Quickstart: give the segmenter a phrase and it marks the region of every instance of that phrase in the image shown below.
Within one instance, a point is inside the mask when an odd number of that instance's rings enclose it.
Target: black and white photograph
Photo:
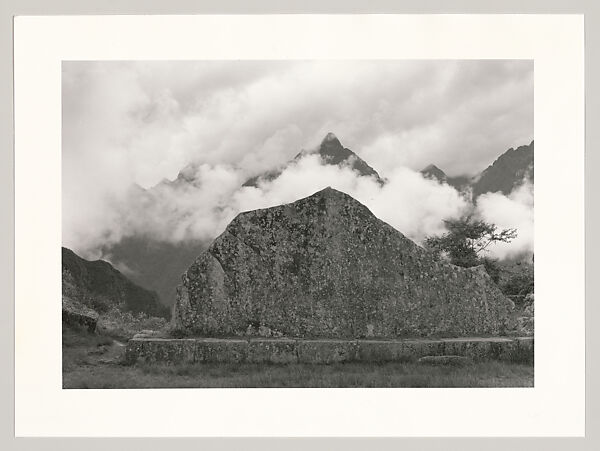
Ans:
[[[534,62],[530,59],[428,59],[316,60],[62,61],[62,94],[62,387],[66,389],[340,387],[417,388],[534,387]]]

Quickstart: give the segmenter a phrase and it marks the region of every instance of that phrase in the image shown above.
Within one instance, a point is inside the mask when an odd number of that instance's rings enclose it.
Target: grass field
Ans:
[[[528,387],[533,386],[533,368],[524,365],[493,362],[475,364],[460,368],[428,366],[416,363],[391,363],[377,364],[351,363],[327,365],[219,364],[185,365],[171,366],[161,365],[128,367],[112,364],[83,366],[63,373],[63,388],[150,388],[255,387]]]
[[[491,361],[470,363],[464,366],[447,366],[431,365],[415,362],[391,362],[378,364],[364,363],[343,363],[327,365],[291,364],[192,364],[171,365],[161,364],[128,366],[121,363],[125,346],[109,337],[66,330],[63,334],[63,388],[155,388],[246,387],[532,387],[534,378],[533,365]]]

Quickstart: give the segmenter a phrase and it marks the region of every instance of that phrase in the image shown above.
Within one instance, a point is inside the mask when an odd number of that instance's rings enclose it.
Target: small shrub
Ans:
[[[534,278],[532,273],[513,274],[502,286],[501,289],[504,294],[510,296],[520,297],[523,299],[528,294],[534,292]]]

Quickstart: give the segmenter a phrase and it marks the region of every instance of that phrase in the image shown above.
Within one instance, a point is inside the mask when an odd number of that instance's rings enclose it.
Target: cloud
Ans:
[[[487,193],[480,196],[477,201],[477,211],[484,220],[497,225],[499,229],[513,228],[517,230],[517,237],[510,243],[496,243],[490,247],[490,253],[495,257],[502,259],[522,256],[524,254],[531,254],[534,250],[534,196],[533,185],[526,179],[521,185],[507,196],[500,193]]]
[[[443,219],[457,217],[464,212],[468,205],[467,201],[455,190],[447,185],[442,185],[424,178],[418,173],[407,168],[398,168],[386,174],[387,182],[382,188],[374,178],[361,176],[349,167],[341,167],[323,164],[318,155],[308,155],[297,164],[289,167],[276,179],[272,182],[262,184],[257,188],[245,187],[234,194],[233,201],[242,211],[268,207],[290,202],[309,195],[328,186],[347,193],[371,209],[374,214],[414,240],[421,241],[426,235],[442,233],[443,229]]]
[[[219,61],[181,62],[63,62],[63,243],[87,253],[133,234],[145,234],[156,239],[176,242],[191,238],[212,239],[238,211],[271,202],[291,201],[329,185],[342,189],[368,205],[375,214],[413,238],[440,228],[440,218],[453,215],[461,208],[461,196],[423,179],[415,172],[432,162],[452,175],[480,171],[508,148],[530,142],[533,137],[533,64],[527,61]],[[391,182],[382,190],[345,171],[304,162],[258,192],[238,188],[249,177],[285,163],[301,150],[315,147],[329,130]],[[164,178],[171,180],[190,163],[199,171],[199,187],[159,184]],[[134,185],[146,188],[160,186],[144,193]]]
[[[325,165],[320,156],[315,154],[306,156],[294,164],[290,165],[274,181],[261,183],[258,187],[242,187],[242,171],[230,166],[212,166],[204,164],[196,168],[187,168],[183,173],[188,180],[161,183],[149,190],[132,187],[121,201],[112,205],[109,210],[115,214],[102,224],[107,228],[87,229],[82,241],[74,248],[95,249],[110,246],[129,236],[146,237],[152,240],[176,243],[202,240],[209,241],[218,236],[239,212],[269,207],[292,202],[329,186],[349,194],[370,208],[374,214],[414,240],[421,241],[426,235],[443,233],[443,219],[458,217],[468,208],[468,202],[453,188],[424,178],[418,173],[406,168],[399,168],[386,175],[388,182],[382,187],[374,178],[361,176],[348,166]]]

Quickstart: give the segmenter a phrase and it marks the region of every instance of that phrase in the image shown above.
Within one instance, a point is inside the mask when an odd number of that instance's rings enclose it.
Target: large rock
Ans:
[[[62,302],[62,320],[65,325],[76,326],[85,328],[90,332],[95,332],[99,316],[97,312],[81,303],[63,295]]]
[[[204,336],[240,336],[250,328],[263,327],[286,336],[344,338],[360,337],[471,336],[482,334],[504,334],[512,302],[503,296],[482,267],[467,269],[434,260],[431,254],[373,215],[369,209],[348,195],[327,187],[311,196],[286,205],[239,214],[226,229],[190,267],[183,277],[174,309],[173,322],[176,329]]]

